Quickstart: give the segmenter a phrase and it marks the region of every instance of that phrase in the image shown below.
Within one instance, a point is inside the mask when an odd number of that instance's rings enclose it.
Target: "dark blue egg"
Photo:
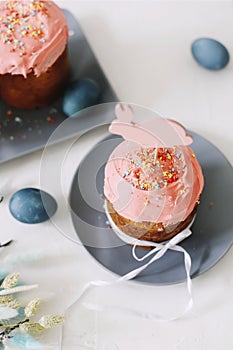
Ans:
[[[21,222],[30,224],[34,224],[43,222],[47,220],[52,217],[55,213],[57,209],[57,204],[54,198],[48,193],[38,189],[32,188],[24,188],[14,193],[10,200],[9,207],[10,211],[14,218]]]
[[[202,66],[208,69],[213,70],[218,70],[222,69],[228,64],[230,57],[228,52],[226,48],[219,42],[213,39],[207,38],[201,38],[194,41],[191,48],[194,59]]]
[[[98,103],[100,98],[100,93],[101,93],[99,85],[95,81],[91,79],[86,78],[82,78],[77,81],[71,83],[68,88],[64,96],[63,103],[63,110],[69,117],[83,109],[94,105]]]

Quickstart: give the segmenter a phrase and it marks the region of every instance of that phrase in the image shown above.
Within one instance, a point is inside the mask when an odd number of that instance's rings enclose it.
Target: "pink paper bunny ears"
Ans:
[[[125,140],[134,142],[140,144],[144,147],[154,147],[158,148],[163,147],[172,147],[182,145],[186,146],[191,144],[193,141],[191,136],[187,134],[183,126],[176,122],[171,120],[160,117],[156,117],[142,121],[138,123],[133,122],[134,112],[130,105],[116,104],[115,111],[117,119],[113,120],[109,128],[109,131],[114,134],[121,135]]]

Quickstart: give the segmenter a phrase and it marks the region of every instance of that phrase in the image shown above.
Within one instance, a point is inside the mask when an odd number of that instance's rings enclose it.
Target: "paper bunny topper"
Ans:
[[[140,144],[145,147],[172,147],[182,145],[190,145],[193,141],[191,136],[187,134],[183,126],[176,122],[172,120],[156,117],[142,121],[137,123],[133,122],[134,112],[130,105],[117,104],[115,108],[115,112],[117,119],[113,120],[109,128],[109,131],[114,134],[121,135],[125,140],[134,142]]]

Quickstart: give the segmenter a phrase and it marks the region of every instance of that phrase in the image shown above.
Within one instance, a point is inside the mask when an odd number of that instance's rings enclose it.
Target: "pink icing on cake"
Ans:
[[[52,66],[61,55],[65,49],[68,38],[68,27],[64,16],[60,8],[54,2],[50,1],[22,0],[18,1],[0,1],[0,74],[22,75],[26,78],[27,74],[33,72],[38,76]]]
[[[126,115],[126,128],[124,128],[124,122],[121,117],[114,121],[110,127],[110,131],[114,130],[116,134],[123,135],[131,141],[123,141],[111,154],[105,168],[105,177],[104,192],[107,199],[112,203],[115,210],[121,215],[126,218],[136,222],[161,222],[166,225],[174,223],[175,224],[186,219],[193,210],[198,201],[203,188],[204,182],[201,168],[192,150],[185,144],[190,144],[191,138],[179,124],[175,123],[173,130],[174,135],[170,133],[170,139],[166,142],[168,135],[164,138],[160,138],[163,132],[159,133],[160,118],[138,124],[130,123],[129,115]],[[145,124],[149,125],[148,132],[151,137],[147,137]],[[163,119],[163,123],[167,122],[169,129],[173,121],[167,121]],[[152,133],[151,130],[157,130],[159,137]],[[177,144],[172,143],[170,140],[177,140]],[[166,143],[172,148],[165,147]],[[152,143],[154,138],[154,145],[151,149]]]

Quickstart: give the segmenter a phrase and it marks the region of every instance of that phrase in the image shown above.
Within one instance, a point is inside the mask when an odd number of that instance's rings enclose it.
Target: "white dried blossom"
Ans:
[[[19,325],[19,328],[22,332],[27,333],[31,335],[36,335],[40,334],[46,330],[45,328],[38,323],[24,323]]]
[[[13,273],[8,275],[7,275],[3,281],[1,285],[1,288],[5,289],[9,289],[15,287],[19,280],[20,276],[18,273]]]
[[[32,300],[31,300],[25,308],[24,312],[26,317],[30,317],[34,315],[37,311],[40,304],[40,300],[37,298]]]
[[[8,301],[6,301],[3,303],[0,302],[0,306],[3,305],[7,307],[11,307],[10,308],[18,310],[21,306],[19,302],[15,299]]]
[[[45,328],[51,328],[56,326],[64,322],[64,318],[63,316],[55,315],[46,315],[48,316],[44,316],[39,320],[39,324]]]
[[[13,296],[12,295],[8,295],[6,296],[0,296],[0,304],[4,304],[14,300]]]

